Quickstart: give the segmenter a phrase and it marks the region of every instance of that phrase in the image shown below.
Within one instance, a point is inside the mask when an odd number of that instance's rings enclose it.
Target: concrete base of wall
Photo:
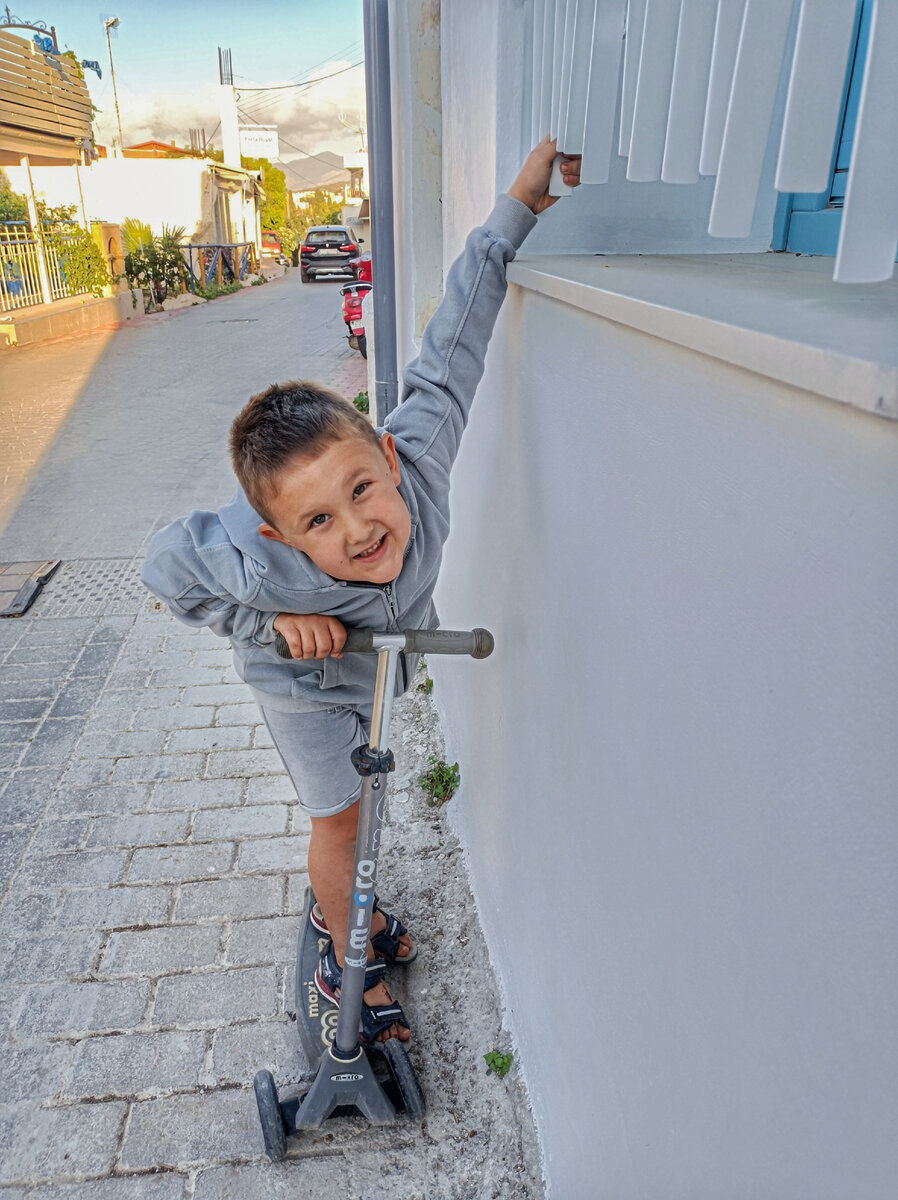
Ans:
[[[35,306],[4,314],[0,320],[0,349],[37,343],[52,338],[64,336],[123,322],[143,315],[144,307],[140,290],[133,293],[127,290],[113,296],[105,297],[81,296],[55,301],[48,305]]]

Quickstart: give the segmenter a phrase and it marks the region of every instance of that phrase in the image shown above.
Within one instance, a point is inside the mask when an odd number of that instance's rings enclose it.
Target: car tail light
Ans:
[[[301,253],[312,253],[315,251],[315,247],[304,243],[301,247]]]
[[[354,255],[358,253],[358,246],[355,244],[350,242],[343,247],[344,250]]]

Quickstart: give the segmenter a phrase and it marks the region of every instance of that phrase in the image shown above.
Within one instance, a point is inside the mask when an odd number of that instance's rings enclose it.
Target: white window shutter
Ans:
[[[828,186],[854,24],[854,0],[801,0],[793,48],[786,58],[797,0],[533,0],[532,100],[527,115],[532,145],[547,133],[557,138],[561,152],[583,154],[582,183],[607,183],[615,138],[631,182],[696,183],[700,175],[716,177],[708,231],[714,236],[733,238],[749,236],[780,80],[787,71],[788,93],[782,129],[773,131],[779,140],[775,187],[782,192],[820,192]],[[843,281],[873,281],[892,277],[898,234],[898,0],[869,0],[873,8],[863,89],[854,139],[834,278]]]
[[[866,66],[848,176],[834,279],[844,282],[867,282],[891,279],[898,245],[898,69],[895,64],[898,44],[898,4],[893,0],[874,0]]]
[[[662,182],[688,184],[698,182],[700,161],[713,48],[717,0],[682,0],[678,27],[669,114],[661,176]]]
[[[792,14],[792,4],[783,0],[747,0],[740,36],[709,223],[711,236],[741,238],[750,234],[764,157]]]
[[[830,184],[833,156],[855,16],[855,5],[841,0],[802,0],[775,183],[779,192],[815,193],[824,191]]]
[[[722,146],[726,117],[745,5],[745,0],[719,0],[715,23],[712,56],[700,162],[700,174],[708,176],[716,175]]]

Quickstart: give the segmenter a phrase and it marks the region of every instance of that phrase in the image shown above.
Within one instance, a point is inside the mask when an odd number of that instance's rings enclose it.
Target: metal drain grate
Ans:
[[[56,617],[133,615],[155,603],[140,580],[141,559],[128,559],[65,560],[34,604],[31,611],[35,617]]]

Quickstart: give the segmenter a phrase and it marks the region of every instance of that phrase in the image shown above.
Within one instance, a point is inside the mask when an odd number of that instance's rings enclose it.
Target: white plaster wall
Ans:
[[[453,523],[437,601],[447,623],[487,625],[496,632],[497,652],[484,664],[434,660],[435,691],[449,731],[449,758],[461,761],[462,789],[452,804],[542,1137],[551,1197],[559,1200],[786,1197],[790,1200],[892,1196],[898,1165],[896,1078],[898,774],[898,639],[895,629],[898,426],[785,387],[512,287],[454,478]]]
[[[437,600],[446,623],[492,627],[498,648],[486,663],[432,661],[450,757],[461,762],[462,786],[449,811],[466,847],[471,879],[538,1123],[551,1200],[885,1199],[898,1176],[896,1079],[898,759],[893,727],[898,698],[894,516],[898,499],[898,425],[821,400],[512,286],[498,328],[453,483],[453,523]],[[519,71],[526,47],[527,0],[451,0],[441,15],[444,264],[514,176],[522,151],[516,107],[527,102]],[[690,189],[625,182],[622,159],[610,185],[583,189],[544,218],[526,251],[755,252],[769,243],[774,205],[768,163],[752,239],[725,242],[706,237],[711,181]],[[412,274],[405,259],[399,276],[401,328],[410,329]],[[409,77],[397,68],[396,94],[404,104],[403,145],[414,120]],[[400,148],[396,170],[402,196],[412,197],[413,157]]]

